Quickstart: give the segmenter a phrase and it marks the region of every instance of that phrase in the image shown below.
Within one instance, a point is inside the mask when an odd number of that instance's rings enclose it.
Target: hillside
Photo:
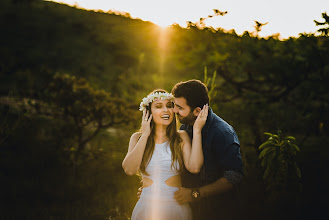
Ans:
[[[157,36],[160,30],[154,24],[117,15],[83,10],[52,2],[37,1],[30,5],[24,4],[12,4],[8,1],[1,1],[0,14],[1,25],[6,34],[1,34],[1,53],[2,67],[10,76],[15,78],[10,72],[14,73],[18,70],[30,69],[36,71],[42,67],[48,69],[52,72],[61,72],[88,78],[94,85],[115,93],[117,84],[121,75],[130,72],[136,73],[138,67],[145,70],[144,74],[157,73],[157,55]],[[141,57],[146,60],[147,65],[140,65]],[[32,77],[38,78],[41,73],[33,72]]]
[[[241,206],[245,219],[266,219],[271,212],[272,220],[283,219],[282,214],[289,219],[311,219],[328,205],[328,197],[322,196],[328,192],[329,176],[327,170],[329,158],[329,61],[329,37],[303,33],[297,38],[291,38],[281,41],[275,37],[261,38],[247,32],[240,36],[232,32],[228,33],[220,29],[202,28],[192,23],[186,29],[175,25],[164,30],[151,23],[119,15],[85,10],[58,3],[39,0],[1,0],[0,5],[0,22],[2,30],[0,37],[0,100],[10,100],[0,103],[0,156],[0,163],[4,170],[0,175],[0,180],[6,183],[5,205],[1,208],[7,213],[15,215],[17,209],[24,210],[34,217],[42,208],[44,219],[87,219],[91,216],[108,219],[110,209],[115,214],[121,210],[121,219],[127,219],[136,201],[137,176],[133,181],[122,172],[121,163],[126,151],[130,135],[139,128],[140,118],[131,119],[131,124],[125,123],[101,131],[90,141],[84,151],[78,169],[71,164],[77,138],[74,120],[61,117],[59,113],[68,114],[68,109],[74,107],[73,116],[86,116],[88,122],[93,122],[87,115],[93,111],[96,117],[103,114],[92,110],[96,105],[104,106],[112,119],[127,114],[128,104],[138,114],[138,105],[141,99],[152,90],[160,87],[169,91],[176,82],[193,78],[205,81],[204,76],[213,79],[207,88],[212,91],[210,105],[215,113],[233,126],[239,137],[245,172],[245,180],[241,187]],[[292,206],[283,198],[275,205],[265,202],[266,192],[262,175],[264,171],[260,164],[258,147],[267,139],[263,132],[277,133],[279,129],[288,136],[294,136],[300,149],[295,158],[300,167],[302,178],[298,180],[302,187],[295,202]],[[32,114],[14,100],[27,102],[43,100],[50,116],[37,109]],[[119,98],[121,105],[116,109],[111,105],[110,98]],[[55,91],[42,99],[51,83]],[[86,137],[91,129],[91,125],[84,130]],[[54,81],[53,75],[63,81]],[[79,83],[77,87],[64,86]]]

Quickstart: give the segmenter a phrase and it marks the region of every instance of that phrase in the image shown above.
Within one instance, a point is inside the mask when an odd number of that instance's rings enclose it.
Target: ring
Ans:
[[[147,121],[147,119],[143,119],[146,121]]]

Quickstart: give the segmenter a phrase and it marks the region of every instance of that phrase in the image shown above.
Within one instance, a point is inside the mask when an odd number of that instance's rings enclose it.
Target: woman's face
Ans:
[[[173,108],[173,104],[171,101],[167,100],[155,100],[157,101],[153,101],[151,105],[151,110],[153,118],[154,123],[157,125],[170,125],[174,118]]]

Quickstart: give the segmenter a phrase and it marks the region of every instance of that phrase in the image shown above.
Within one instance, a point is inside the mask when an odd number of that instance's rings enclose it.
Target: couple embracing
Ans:
[[[208,88],[200,80],[189,80],[175,85],[170,93],[160,89],[152,91],[140,104],[140,110],[143,111],[141,130],[133,134],[130,139],[128,152],[122,163],[124,171],[129,175],[133,175],[139,172],[142,176],[143,188],[132,214],[131,220],[180,220],[203,219],[234,219],[235,212],[234,208],[235,204],[234,195],[230,193],[241,180],[243,175],[239,141],[235,131],[229,124],[215,114],[209,106]],[[182,125],[177,131],[176,116]]]

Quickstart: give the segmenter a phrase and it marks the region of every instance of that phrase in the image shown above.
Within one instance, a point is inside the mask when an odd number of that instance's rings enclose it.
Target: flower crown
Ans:
[[[141,103],[140,104],[139,110],[142,111],[151,103],[156,100],[168,100],[172,101],[174,100],[174,96],[170,93],[162,92],[157,92],[150,94],[146,97],[143,98]]]

